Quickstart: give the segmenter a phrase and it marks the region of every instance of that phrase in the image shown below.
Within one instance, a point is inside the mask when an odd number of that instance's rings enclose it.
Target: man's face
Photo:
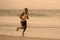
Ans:
[[[28,12],[27,8],[25,11],[26,12]]]

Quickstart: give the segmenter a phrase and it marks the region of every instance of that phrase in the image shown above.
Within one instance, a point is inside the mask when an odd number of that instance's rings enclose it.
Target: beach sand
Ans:
[[[12,36],[4,35],[0,35],[0,40],[60,40],[60,39],[56,39],[44,38],[38,38],[30,37],[26,37],[16,36]]]
[[[20,25],[20,21],[19,17],[11,16],[0,16],[0,40],[21,40],[19,39],[24,40],[60,40],[60,17],[30,17],[30,19],[28,21],[28,27],[25,33],[25,36],[27,37],[22,37],[21,35],[22,29],[20,32],[20,29],[17,33],[16,28],[22,26]]]

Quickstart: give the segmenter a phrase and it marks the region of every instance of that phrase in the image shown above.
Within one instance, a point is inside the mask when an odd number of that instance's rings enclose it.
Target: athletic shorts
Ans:
[[[21,21],[21,26],[25,28],[27,25],[27,21]]]

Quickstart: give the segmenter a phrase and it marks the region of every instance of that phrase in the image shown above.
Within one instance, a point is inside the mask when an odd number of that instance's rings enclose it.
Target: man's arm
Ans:
[[[27,16],[27,19],[29,19],[29,16]]]
[[[20,19],[22,19],[22,17],[24,14],[23,12],[20,16]]]

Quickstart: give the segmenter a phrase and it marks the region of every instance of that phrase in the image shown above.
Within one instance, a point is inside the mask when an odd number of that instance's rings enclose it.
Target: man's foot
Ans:
[[[22,33],[23,38],[24,37],[24,33]]]
[[[15,30],[18,31],[19,27]]]

